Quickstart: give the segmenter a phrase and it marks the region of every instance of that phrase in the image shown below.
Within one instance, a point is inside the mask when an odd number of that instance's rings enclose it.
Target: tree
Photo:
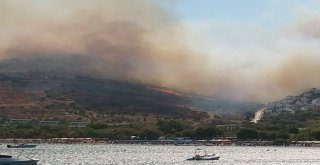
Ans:
[[[293,127],[289,129],[289,132],[293,134],[298,134],[299,133],[299,129],[295,127]]]
[[[318,130],[314,131],[313,131],[310,133],[311,137],[315,139],[316,140],[320,140],[320,131]]]
[[[280,146],[281,145],[288,145],[291,143],[289,141],[285,139],[278,138],[274,140],[273,139],[273,144],[276,145]]]
[[[244,129],[240,129],[237,134],[237,137],[240,139],[257,139],[258,137],[258,132],[254,129],[242,128]]]
[[[173,134],[175,133],[184,131],[192,129],[191,128],[191,123],[185,120],[158,120],[157,122],[157,126],[159,130],[166,134]]]
[[[146,129],[141,133],[140,137],[146,140],[155,140],[159,138],[160,136],[160,132],[157,130]]]
[[[222,136],[223,136],[223,132],[222,131],[217,129],[216,127],[211,126],[209,127],[201,127],[197,128],[196,133],[195,131],[195,136],[199,139],[212,139],[213,137]]]
[[[99,123],[91,123],[87,125],[89,126],[88,127],[95,129],[103,129],[108,128],[108,125],[107,124]]]
[[[290,135],[286,132],[280,131],[282,132],[278,132],[278,135],[277,133],[276,138],[283,139],[289,139],[290,137]]]

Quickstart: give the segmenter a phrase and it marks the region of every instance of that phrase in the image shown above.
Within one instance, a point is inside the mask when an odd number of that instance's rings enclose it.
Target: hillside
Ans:
[[[29,118],[47,120],[66,118],[70,120],[91,120],[95,118],[101,120],[107,120],[114,117],[102,117],[106,114],[122,114],[135,115],[154,114],[164,117],[197,118],[207,117],[206,113],[193,110],[187,107],[179,106],[187,103],[186,100],[170,94],[165,94],[142,85],[128,82],[122,82],[110,80],[102,80],[85,77],[65,78],[52,75],[40,76],[35,73],[28,74],[12,74],[0,75],[0,116],[10,118]]]
[[[139,121],[154,120],[158,118],[179,118],[196,120],[203,119],[207,119],[211,116],[206,112],[231,112],[244,113],[248,111],[254,111],[260,108],[260,104],[236,102],[216,99],[192,94],[188,94],[161,87],[154,86],[141,83],[103,78],[93,75],[88,71],[83,71],[86,65],[89,61],[84,57],[82,58],[70,56],[66,57],[60,56],[53,57],[41,57],[20,60],[14,59],[0,61],[0,116],[3,118],[29,118],[37,120],[63,120],[82,121],[121,122],[128,121],[132,122]]]
[[[265,112],[268,114],[273,115],[277,115],[287,113],[294,113],[319,109],[320,107],[320,90],[315,88],[313,88],[306,91],[299,95],[295,96],[288,96],[285,98],[268,104]]]
[[[264,139],[278,141],[278,144],[288,144],[295,141],[305,141],[320,140],[320,132],[319,128],[320,124],[320,89],[312,88],[298,95],[294,96],[288,96],[285,98],[268,104],[263,117],[262,120],[255,124],[250,125],[251,129],[252,129],[258,132],[258,139]]]

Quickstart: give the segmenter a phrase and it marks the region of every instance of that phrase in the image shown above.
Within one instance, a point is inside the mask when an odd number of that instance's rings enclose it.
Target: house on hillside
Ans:
[[[10,119],[10,124],[28,124],[32,122],[32,120],[30,119]]]
[[[39,124],[41,126],[59,126],[60,124],[60,122],[58,121],[40,121]]]
[[[314,108],[318,109],[316,108],[320,108],[320,98],[319,98],[312,100],[311,104]]]
[[[78,128],[82,128],[87,126],[89,124],[86,122],[70,122],[69,125],[69,127]]]

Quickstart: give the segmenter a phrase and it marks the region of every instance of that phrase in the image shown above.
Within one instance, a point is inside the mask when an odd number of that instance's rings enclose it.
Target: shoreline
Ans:
[[[93,145],[97,144],[130,145],[165,145],[188,146],[248,146],[252,147],[263,146],[291,147],[320,147],[320,141],[298,141],[291,144],[285,145],[286,144],[280,145],[274,145],[272,141],[240,141],[218,140],[202,140],[188,141],[166,140],[113,140],[102,138],[97,139],[95,138],[54,138],[50,139],[0,139],[0,144],[25,144],[23,143],[30,144],[28,143],[35,144],[93,144]]]

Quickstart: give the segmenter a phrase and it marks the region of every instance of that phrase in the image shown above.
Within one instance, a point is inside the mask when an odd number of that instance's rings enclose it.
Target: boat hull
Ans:
[[[194,160],[198,161],[201,160],[219,160],[220,158],[220,156],[210,156],[206,157],[194,157],[186,159],[191,161]]]
[[[7,145],[7,148],[34,148],[38,145],[29,144],[26,144],[22,145]]]
[[[3,158],[5,159],[0,159],[0,165],[37,165],[37,162],[40,160],[26,159],[21,159],[7,158]]]

